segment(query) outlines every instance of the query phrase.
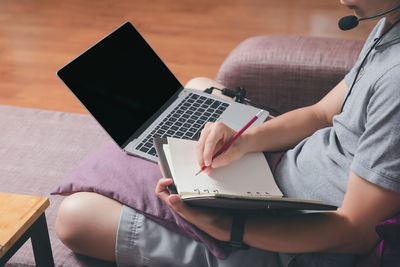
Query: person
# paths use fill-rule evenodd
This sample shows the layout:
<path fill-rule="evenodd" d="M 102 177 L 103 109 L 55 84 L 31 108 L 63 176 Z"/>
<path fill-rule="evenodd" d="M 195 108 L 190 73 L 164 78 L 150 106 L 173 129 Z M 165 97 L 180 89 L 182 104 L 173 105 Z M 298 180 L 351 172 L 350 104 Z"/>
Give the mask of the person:
<path fill-rule="evenodd" d="M 227 151 L 212 160 L 214 152 L 233 135 L 234 131 L 221 123 L 208 123 L 201 133 L 196 152 L 200 166 L 205 163 L 208 172 L 237 160 L 245 153 L 257 151 L 276 151 L 287 150 L 276 167 L 274 175 L 278 185 L 286 196 L 297 198 L 319 199 L 339 207 L 337 211 L 314 213 L 299 213 L 288 215 L 264 217 L 249 217 L 244 224 L 243 242 L 251 247 L 246 250 L 235 250 L 226 260 L 221 260 L 212 255 L 203 244 L 171 231 L 134 210 L 108 198 L 92 193 L 77 193 L 65 199 L 60 208 L 56 225 L 57 234 L 66 245 L 76 252 L 103 259 L 117 262 L 121 266 L 137 265 L 156 266 L 353 266 L 356 254 L 369 252 L 378 242 L 375 225 L 400 211 L 400 134 L 400 22 L 400 11 L 396 10 L 386 15 L 372 31 L 354 67 L 341 82 L 316 104 L 288 112 L 265 123 L 247 130 Z M 155 190 L 157 195 L 162 201 L 183 218 L 218 240 L 229 241 L 232 222 L 232 217 L 185 205 L 178 195 L 170 195 L 165 188 L 173 181 L 161 177 Z M 400 0 L 341 0 L 342 4 L 354 10 L 357 17 L 371 16 L 400 5 Z M 206 88 L 217 84 L 206 79 L 193 79 L 186 87 Z"/>

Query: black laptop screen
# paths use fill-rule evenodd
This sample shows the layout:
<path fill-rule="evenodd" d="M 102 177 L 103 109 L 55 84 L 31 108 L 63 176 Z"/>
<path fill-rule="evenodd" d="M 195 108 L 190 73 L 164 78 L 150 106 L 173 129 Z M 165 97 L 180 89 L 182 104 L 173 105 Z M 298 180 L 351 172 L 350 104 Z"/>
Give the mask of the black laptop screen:
<path fill-rule="evenodd" d="M 60 70 L 57 74 L 87 109 L 118 144 L 122 146 L 136 130 L 140 127 L 182 87 L 180 83 L 137 31 L 130 23 L 126 23 Z"/>

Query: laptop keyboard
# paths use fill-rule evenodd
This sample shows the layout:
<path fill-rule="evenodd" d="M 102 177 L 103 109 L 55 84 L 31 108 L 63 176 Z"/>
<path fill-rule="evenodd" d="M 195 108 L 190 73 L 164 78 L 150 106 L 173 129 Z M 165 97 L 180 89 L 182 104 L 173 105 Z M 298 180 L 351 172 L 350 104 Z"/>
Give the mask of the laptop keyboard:
<path fill-rule="evenodd" d="M 215 122 L 229 105 L 229 104 L 216 100 L 195 94 L 189 93 L 181 103 L 158 124 L 155 128 L 136 148 L 138 150 L 151 155 L 156 156 L 156 152 L 153 143 L 153 137 L 172 137 L 184 139 L 193 139 L 203 128 L 206 122 Z"/>

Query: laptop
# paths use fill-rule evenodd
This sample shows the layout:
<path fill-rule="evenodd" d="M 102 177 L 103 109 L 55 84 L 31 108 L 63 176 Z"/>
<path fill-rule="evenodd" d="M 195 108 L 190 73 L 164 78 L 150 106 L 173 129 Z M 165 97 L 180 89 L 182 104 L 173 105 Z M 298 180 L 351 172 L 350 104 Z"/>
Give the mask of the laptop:
<path fill-rule="evenodd" d="M 251 106 L 225 100 L 219 97 L 188 88 L 184 88 L 173 74 L 130 22 L 126 22 L 57 72 L 59 77 L 118 145 L 129 154 L 138 156 L 153 161 L 159 161 L 153 143 L 153 137 L 174 137 L 188 139 L 196 139 L 207 121 L 222 121 L 235 130 L 242 128 L 260 110 Z M 253 126 L 261 123 L 269 116 L 266 110 Z"/>

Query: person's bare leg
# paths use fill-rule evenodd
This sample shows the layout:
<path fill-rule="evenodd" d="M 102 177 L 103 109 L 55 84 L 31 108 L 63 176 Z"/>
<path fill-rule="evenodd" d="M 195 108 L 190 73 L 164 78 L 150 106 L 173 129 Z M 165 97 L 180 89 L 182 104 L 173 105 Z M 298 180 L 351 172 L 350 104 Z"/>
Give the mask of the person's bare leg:
<path fill-rule="evenodd" d="M 95 193 L 81 192 L 67 197 L 60 206 L 56 223 L 56 233 L 61 241 L 74 252 L 101 259 L 111 261 L 115 261 L 115 251 L 116 239 L 119 223 L 122 206 L 119 202 Z"/>

